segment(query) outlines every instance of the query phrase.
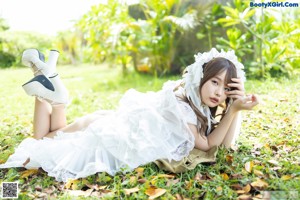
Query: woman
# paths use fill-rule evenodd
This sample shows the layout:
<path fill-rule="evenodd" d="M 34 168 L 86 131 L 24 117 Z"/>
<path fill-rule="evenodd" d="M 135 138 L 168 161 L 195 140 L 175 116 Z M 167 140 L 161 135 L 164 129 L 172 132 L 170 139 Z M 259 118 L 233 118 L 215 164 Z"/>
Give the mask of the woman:
<path fill-rule="evenodd" d="M 186 68 L 186 72 L 181 80 L 167 82 L 159 92 L 153 92 L 141 93 L 131 89 L 124 94 L 117 109 L 113 111 L 98 111 L 77 120 L 70 125 L 66 125 L 65 105 L 68 101 L 68 93 L 55 71 L 55 65 L 58 55 L 56 51 L 51 52 L 47 64 L 43 60 L 41 55 L 36 49 L 28 49 L 23 54 L 23 62 L 34 70 L 36 76 L 23 86 L 27 94 L 35 96 L 34 129 L 34 138 L 28 138 L 23 141 L 6 163 L 0 166 L 0 168 L 17 167 L 35 168 L 42 167 L 50 176 L 54 176 L 59 181 L 65 181 L 69 178 L 80 178 L 104 171 L 112 175 L 119 171 L 126 171 L 131 170 L 141 165 L 160 159 L 174 160 L 178 161 L 187 156 L 194 147 L 204 151 L 223 144 L 229 146 L 232 140 L 237 118 L 239 111 L 252 109 L 258 102 L 257 97 L 253 95 L 245 97 L 243 83 L 244 79 L 243 65 L 237 61 L 233 51 L 225 52 L 219 52 L 215 49 L 203 54 L 196 55 L 196 61 Z M 219 107 L 223 107 L 222 116 L 219 124 L 214 118 Z"/>

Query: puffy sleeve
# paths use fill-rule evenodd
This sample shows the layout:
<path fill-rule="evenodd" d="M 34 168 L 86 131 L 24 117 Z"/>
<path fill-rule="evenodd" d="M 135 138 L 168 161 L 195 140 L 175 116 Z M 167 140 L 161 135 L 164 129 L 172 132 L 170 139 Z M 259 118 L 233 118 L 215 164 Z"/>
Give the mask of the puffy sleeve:
<path fill-rule="evenodd" d="M 196 125 L 197 125 L 197 117 L 196 115 L 188 103 L 182 101 L 178 101 L 183 114 L 186 117 L 186 121 L 191 124 Z"/>

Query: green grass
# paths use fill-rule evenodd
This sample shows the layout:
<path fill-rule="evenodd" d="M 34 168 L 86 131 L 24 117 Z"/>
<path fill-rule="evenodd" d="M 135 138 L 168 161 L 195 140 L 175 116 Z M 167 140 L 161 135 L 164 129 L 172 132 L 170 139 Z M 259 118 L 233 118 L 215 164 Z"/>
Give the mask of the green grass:
<path fill-rule="evenodd" d="M 236 192 L 249 184 L 253 184 L 246 195 L 258 198 L 265 191 L 273 191 L 273 195 L 283 195 L 286 199 L 291 191 L 300 194 L 299 139 L 300 109 L 299 100 L 300 82 L 296 79 L 284 79 L 276 80 L 259 81 L 253 80 L 247 81 L 245 86 L 248 93 L 255 93 L 259 95 L 261 103 L 255 110 L 243 113 L 243 119 L 242 132 L 238 140 L 238 148 L 234 150 L 220 149 L 216 163 L 199 165 L 196 169 L 167 178 L 157 175 L 168 173 L 158 169 L 154 164 L 143 165 L 144 173 L 131 172 L 124 175 L 120 173 L 112 177 L 103 172 L 74 182 L 70 187 L 56 181 L 41 170 L 28 176 L 21 178 L 26 169 L 0 169 L 0 181 L 19 181 L 20 192 L 19 199 L 49 198 L 60 199 L 74 199 L 75 192 L 87 193 L 91 184 L 104 187 L 93 190 L 96 197 L 76 197 L 84 199 L 96 199 L 100 196 L 105 199 L 148 199 L 146 192 L 152 186 L 167 190 L 159 199 L 176 199 L 184 198 L 195 199 L 199 198 L 210 199 L 237 199 L 240 194 Z M 57 68 L 70 91 L 72 102 L 68 108 L 68 121 L 72 122 L 76 118 L 99 109 L 114 109 L 122 95 L 128 88 L 135 88 L 140 91 L 154 91 L 159 90 L 164 82 L 169 79 L 176 79 L 176 76 L 167 78 L 155 79 L 146 75 L 131 74 L 124 78 L 120 76 L 118 71 L 102 66 L 81 66 L 75 67 L 66 66 Z M 13 153 L 15 147 L 25 138 L 31 136 L 34 98 L 26 96 L 21 86 L 32 77 L 31 71 L 26 68 L 0 70 L 1 89 L 0 94 L 0 162 L 5 162 L 9 155 Z M 129 195 L 124 194 L 127 189 L 136 187 L 140 190 Z M 260 187 L 254 185 L 258 178 L 268 184 Z M 251 172 L 247 172 L 245 164 L 251 165 Z"/>

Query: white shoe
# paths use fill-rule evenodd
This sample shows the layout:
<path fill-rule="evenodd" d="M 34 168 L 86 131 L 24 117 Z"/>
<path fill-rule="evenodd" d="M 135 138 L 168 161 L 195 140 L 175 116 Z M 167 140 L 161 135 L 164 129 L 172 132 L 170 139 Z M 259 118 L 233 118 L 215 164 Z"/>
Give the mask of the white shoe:
<path fill-rule="evenodd" d="M 26 83 L 22 86 L 26 93 L 31 96 L 35 96 L 44 99 L 53 105 L 60 104 L 67 104 L 69 103 L 68 90 L 67 90 L 57 74 L 57 75 L 48 78 L 44 75 L 39 75 L 35 77 Z"/>
<path fill-rule="evenodd" d="M 48 60 L 45 64 L 45 59 L 43 54 L 39 51 L 36 49 L 28 49 L 24 51 L 22 57 L 22 62 L 25 66 L 32 67 L 35 75 L 37 72 L 41 72 L 43 74 L 48 77 L 53 76 L 55 73 L 56 75 L 56 65 L 59 54 L 59 52 L 55 50 L 52 50 L 50 51 Z"/>
<path fill-rule="evenodd" d="M 47 62 L 46 63 L 48 66 L 48 68 L 43 71 L 45 72 L 42 72 L 46 75 L 50 75 L 49 76 L 56 74 L 56 67 L 59 55 L 59 51 L 55 50 L 50 50 Z"/>

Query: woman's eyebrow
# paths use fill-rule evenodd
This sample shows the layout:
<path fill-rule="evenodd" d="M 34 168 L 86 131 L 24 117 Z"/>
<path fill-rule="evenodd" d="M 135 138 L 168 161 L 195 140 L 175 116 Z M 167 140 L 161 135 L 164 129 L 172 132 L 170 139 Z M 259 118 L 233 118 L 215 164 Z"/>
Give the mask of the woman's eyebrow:
<path fill-rule="evenodd" d="M 213 77 L 219 80 L 220 81 L 224 81 L 219 77 L 217 76 Z"/>

